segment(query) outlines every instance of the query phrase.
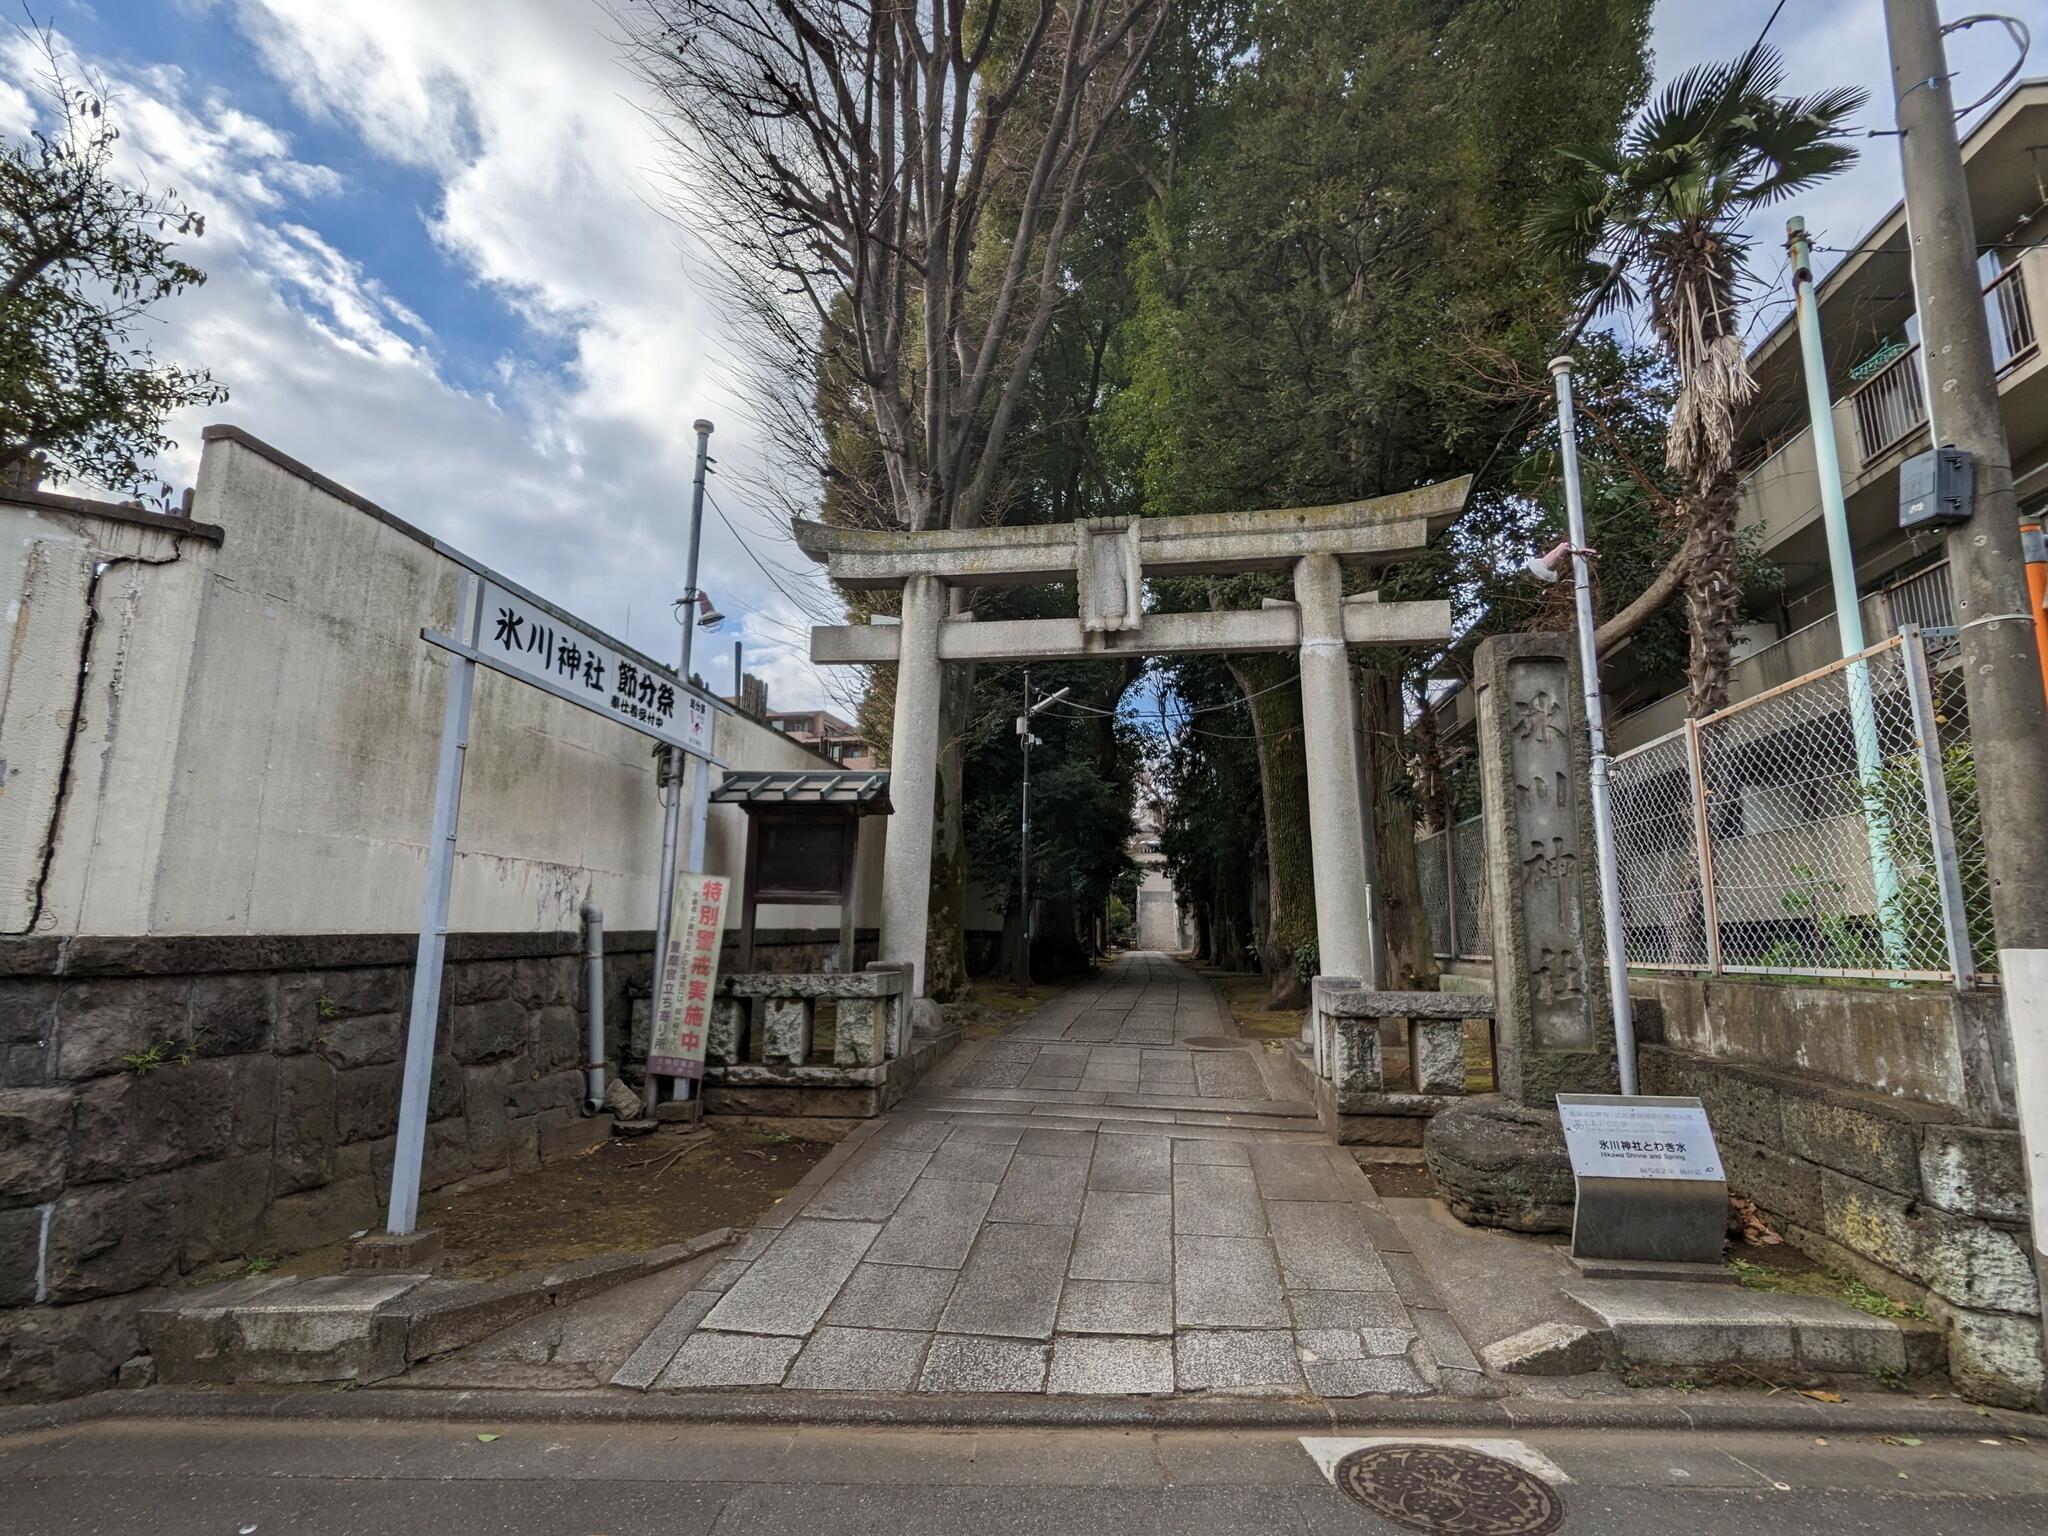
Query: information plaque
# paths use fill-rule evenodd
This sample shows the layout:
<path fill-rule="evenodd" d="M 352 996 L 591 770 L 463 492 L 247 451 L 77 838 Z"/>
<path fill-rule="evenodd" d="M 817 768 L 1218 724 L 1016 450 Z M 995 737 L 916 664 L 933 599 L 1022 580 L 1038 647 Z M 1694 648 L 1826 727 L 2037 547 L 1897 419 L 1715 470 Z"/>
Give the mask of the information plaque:
<path fill-rule="evenodd" d="M 1573 1094 L 1560 1094 L 1557 1100 L 1570 1159 L 1576 1176 L 1643 1179 L 1724 1180 L 1724 1173 L 1704 1108 L 1698 1098 Z"/>
<path fill-rule="evenodd" d="M 1560 1093 L 1556 1099 L 1576 1184 L 1571 1254 L 1575 1260 L 1633 1261 L 1666 1264 L 1719 1265 L 1729 1212 L 1725 1176 L 1705 1110 L 1697 1098 Z"/>

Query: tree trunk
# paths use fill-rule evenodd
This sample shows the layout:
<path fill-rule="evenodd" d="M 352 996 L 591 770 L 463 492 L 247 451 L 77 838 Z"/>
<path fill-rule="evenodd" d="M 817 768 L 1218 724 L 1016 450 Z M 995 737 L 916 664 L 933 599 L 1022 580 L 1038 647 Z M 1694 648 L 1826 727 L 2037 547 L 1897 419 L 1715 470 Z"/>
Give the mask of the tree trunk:
<path fill-rule="evenodd" d="M 1004 980 L 1015 986 L 1028 987 L 1032 981 L 1025 936 L 1024 904 L 1015 898 L 1015 892 L 1005 912 L 1001 940 L 1001 953 L 998 971 Z"/>
<path fill-rule="evenodd" d="M 940 748 L 936 776 L 934 845 L 927 944 L 926 993 L 940 1002 L 960 997 L 968 982 L 963 922 L 967 902 L 968 862 L 962 809 L 964 793 L 964 734 L 971 712 L 974 669 L 970 664 L 948 662 L 942 671 Z"/>
<path fill-rule="evenodd" d="M 1298 973 L 1296 955 L 1316 938 L 1312 839 L 1310 829 L 1302 699 L 1298 686 L 1287 685 L 1289 659 L 1269 656 L 1234 657 L 1228 665 L 1250 704 L 1256 731 L 1267 845 L 1268 919 L 1260 949 L 1263 970 L 1269 981 L 1268 1009 L 1279 1010 L 1306 1006 L 1307 988 Z"/>
<path fill-rule="evenodd" d="M 1402 703 L 1398 674 L 1368 666 L 1359 668 L 1366 778 L 1372 798 L 1382 930 L 1388 955 L 1387 987 L 1394 990 L 1435 990 L 1440 973 L 1421 896 L 1415 841 L 1416 810 L 1413 787 L 1401 750 Z"/>
<path fill-rule="evenodd" d="M 1692 491 L 1689 508 L 1693 557 L 1688 568 L 1685 595 L 1686 618 L 1690 634 L 1688 665 L 1688 711 L 1695 719 L 1717 711 L 1728 705 L 1728 678 L 1735 628 L 1741 609 L 1738 527 L 1738 479 L 1731 467 Z"/>

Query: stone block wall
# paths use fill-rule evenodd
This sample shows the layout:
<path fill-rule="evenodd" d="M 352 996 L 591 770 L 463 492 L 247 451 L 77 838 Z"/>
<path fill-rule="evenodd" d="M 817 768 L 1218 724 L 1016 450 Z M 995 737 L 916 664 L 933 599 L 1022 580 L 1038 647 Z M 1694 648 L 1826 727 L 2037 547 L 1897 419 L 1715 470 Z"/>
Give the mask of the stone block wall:
<path fill-rule="evenodd" d="M 322 937 L 19 939 L 0 942 L 0 1397 L 49 1395 L 103 1386 L 135 1348 L 134 1315 L 151 1288 L 223 1262 L 314 1248 L 381 1223 L 393 1152 L 415 941 L 405 934 Z M 423 1177 L 425 1189 L 504 1177 L 585 1148 L 609 1123 L 581 1115 L 584 1008 L 580 937 L 573 933 L 450 937 Z M 608 1018 L 626 1018 L 628 991 L 644 988 L 651 969 L 651 934 L 607 934 Z"/>
<path fill-rule="evenodd" d="M 1707 1107 L 1733 1193 L 1749 1196 L 1791 1245 L 1835 1270 L 1893 1295 L 1917 1297 L 1947 1328 L 1951 1374 L 1959 1390 L 1972 1399 L 2012 1407 L 2037 1407 L 2043 1388 L 2039 1295 L 2029 1255 L 2025 1175 L 2020 1137 L 2014 1129 L 1976 1124 L 1956 1108 L 1843 1085 L 1810 1073 L 1731 1061 L 1665 1045 L 1643 1044 L 1638 1057 L 1644 1093 L 1697 1095 Z M 1651 1036 L 1659 1024 L 1654 1007 L 1644 1011 Z"/>

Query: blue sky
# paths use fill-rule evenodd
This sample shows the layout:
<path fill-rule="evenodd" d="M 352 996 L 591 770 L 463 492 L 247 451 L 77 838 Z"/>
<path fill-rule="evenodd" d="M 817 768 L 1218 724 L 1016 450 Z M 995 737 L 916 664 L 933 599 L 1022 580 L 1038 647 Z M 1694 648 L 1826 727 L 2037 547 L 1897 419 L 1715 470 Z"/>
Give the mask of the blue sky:
<path fill-rule="evenodd" d="M 659 154 L 597 0 L 31 0 L 78 61 L 109 80 L 133 171 L 177 186 L 210 216 L 195 256 L 212 280 L 165 311 L 160 354 L 210 365 L 232 391 L 229 404 L 173 424 L 183 446 L 162 468 L 173 484 L 193 478 L 200 426 L 230 420 L 562 603 L 661 655 L 671 652 L 694 417 L 717 421 L 715 497 L 730 520 L 707 517 L 704 582 L 731 619 L 699 652 L 714 685 L 730 688 L 730 640 L 740 638 L 779 706 L 844 703 L 845 681 L 821 678 L 802 657 L 803 627 L 837 607 L 779 527 L 745 393 L 745 360 L 731 355 L 702 258 L 660 210 Z M 1849 82 L 1874 90 L 1873 126 L 1890 121 L 1880 0 L 1789 0 L 1772 30 L 1801 92 Z M 1663 0 L 1653 33 L 1660 79 L 1748 44 L 1775 0 Z M 1848 244 L 1898 197 L 1896 159 L 1877 139 L 1858 168 L 1801 206 L 1821 244 Z M 18 41 L 0 49 L 0 132 L 20 133 L 39 113 L 31 61 Z M 2004 41 L 1979 29 L 1954 52 L 1966 86 L 2003 69 Z M 2048 0 L 2007 1 L 2048 46 Z M 1785 210 L 1774 210 L 1758 238 L 1774 245 Z"/>

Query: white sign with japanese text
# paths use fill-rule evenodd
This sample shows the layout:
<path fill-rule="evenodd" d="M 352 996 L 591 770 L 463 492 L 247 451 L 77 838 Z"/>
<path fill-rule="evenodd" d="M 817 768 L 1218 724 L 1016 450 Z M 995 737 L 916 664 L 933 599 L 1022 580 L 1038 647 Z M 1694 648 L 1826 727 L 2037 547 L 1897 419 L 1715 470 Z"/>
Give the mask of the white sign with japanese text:
<path fill-rule="evenodd" d="M 712 711 L 702 698 L 676 685 L 672 674 L 653 670 L 487 578 L 482 582 L 482 612 L 476 647 L 477 659 L 492 668 L 537 684 L 562 697 L 688 752 L 709 756 L 712 740 Z"/>
<path fill-rule="evenodd" d="M 1704 1108 L 1698 1098 L 1575 1094 L 1559 1094 L 1557 1101 L 1573 1172 L 1579 1177 L 1721 1181 L 1725 1176 Z"/>
<path fill-rule="evenodd" d="M 706 1038 L 716 986 L 725 912 L 730 903 L 731 881 L 721 875 L 679 874 L 671 907 L 668 943 L 658 978 L 647 1067 L 649 1075 L 701 1079 L 704 1071 Z"/>

